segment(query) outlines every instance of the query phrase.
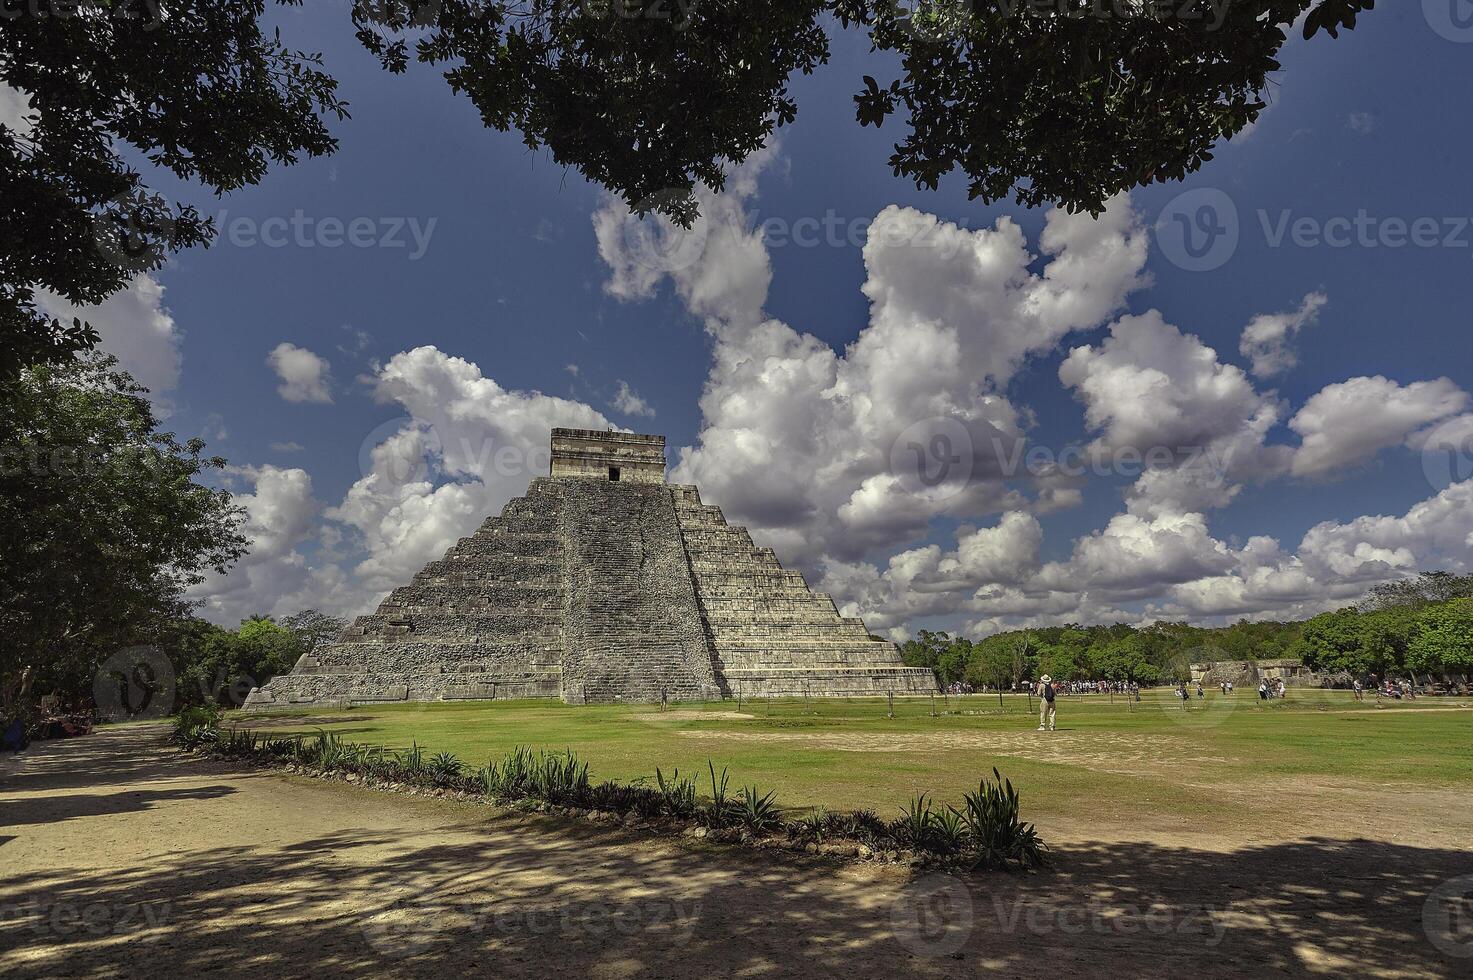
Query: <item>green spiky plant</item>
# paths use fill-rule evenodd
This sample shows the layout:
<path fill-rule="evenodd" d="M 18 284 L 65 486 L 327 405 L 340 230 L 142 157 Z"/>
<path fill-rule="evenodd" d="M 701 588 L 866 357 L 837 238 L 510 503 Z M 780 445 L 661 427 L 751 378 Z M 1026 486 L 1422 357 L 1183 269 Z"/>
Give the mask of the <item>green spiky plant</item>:
<path fill-rule="evenodd" d="M 448 786 L 461 776 L 463 769 L 463 763 L 452 753 L 442 751 L 431 757 L 427 765 L 427 770 L 431 779 L 437 786 Z"/>
<path fill-rule="evenodd" d="M 788 829 L 789 837 L 796 842 L 811 843 L 816 844 L 821 843 L 828 834 L 829 828 L 829 815 L 826 810 L 820 807 L 814 809 L 801 818 L 789 824 Z"/>
<path fill-rule="evenodd" d="M 711 801 L 700 814 L 703 821 L 711 828 L 721 828 L 727 826 L 731 801 L 727 793 L 729 777 L 727 769 L 724 767 L 719 779 L 714 770 L 714 764 L 708 759 L 708 768 L 712 782 Z"/>
<path fill-rule="evenodd" d="M 929 849 L 935 853 L 947 857 L 957 854 L 965 848 L 967 841 L 967 825 L 954 808 L 935 811 L 931 830 L 930 845 Z"/>
<path fill-rule="evenodd" d="M 657 767 L 656 777 L 662 812 L 670 816 L 683 819 L 691 816 L 697 811 L 696 781 L 694 777 L 682 777 L 678 768 L 673 771 L 671 777 L 667 780 L 661 769 Z"/>
<path fill-rule="evenodd" d="M 780 809 L 777 804 L 775 790 L 761 795 L 756 786 L 745 786 L 729 804 L 730 816 L 732 820 L 754 835 L 762 835 L 782 827 L 783 823 Z"/>
<path fill-rule="evenodd" d="M 955 812 L 966 825 L 968 844 L 972 854 L 974 868 L 1037 867 L 1044 862 L 1046 849 L 1033 824 L 1022 821 L 1019 815 L 1019 797 L 1014 787 L 994 768 L 992 781 L 983 780 L 977 791 L 964 794 L 964 808 Z"/>
<path fill-rule="evenodd" d="M 931 846 L 936 818 L 936 814 L 926 795 L 922 794 L 911 799 L 899 819 L 893 822 L 889 828 L 890 834 L 899 844 L 919 850 L 928 850 Z"/>

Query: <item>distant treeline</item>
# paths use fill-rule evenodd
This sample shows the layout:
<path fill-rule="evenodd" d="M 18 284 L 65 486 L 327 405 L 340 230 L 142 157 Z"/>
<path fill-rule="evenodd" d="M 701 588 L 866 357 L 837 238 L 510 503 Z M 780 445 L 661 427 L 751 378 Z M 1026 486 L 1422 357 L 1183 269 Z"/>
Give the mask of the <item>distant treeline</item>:
<path fill-rule="evenodd" d="M 1316 670 L 1365 678 L 1392 676 L 1462 676 L 1473 674 L 1473 576 L 1432 572 L 1375 587 L 1358 604 L 1300 622 L 1241 621 L 1226 627 L 1208 628 L 1162 621 L 1140 629 L 1123 623 L 1106 626 L 1069 625 L 1002 632 L 976 640 L 925 629 L 900 647 L 906 665 L 933 668 L 942 684 L 965 682 L 977 687 L 1008 687 L 1046 673 L 1059 680 L 1113 680 L 1155 684 L 1189 680 L 1189 664 L 1208 661 L 1298 658 Z"/>

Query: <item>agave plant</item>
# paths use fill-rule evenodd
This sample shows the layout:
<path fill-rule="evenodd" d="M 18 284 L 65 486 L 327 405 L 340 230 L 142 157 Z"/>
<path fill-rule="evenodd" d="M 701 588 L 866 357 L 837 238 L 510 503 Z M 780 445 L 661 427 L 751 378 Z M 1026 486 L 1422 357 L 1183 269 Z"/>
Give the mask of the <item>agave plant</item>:
<path fill-rule="evenodd" d="M 1022 867 L 1036 867 L 1042 863 L 1047 849 L 1032 824 L 1023 822 L 1019 816 L 1019 797 L 1014 787 L 994 768 L 994 778 L 991 782 L 983 780 L 976 792 L 964 794 L 964 809 L 955 812 L 966 827 L 966 835 L 974 856 L 974 867 L 1003 868 L 1015 864 Z"/>
<path fill-rule="evenodd" d="M 732 819 L 753 834 L 763 834 L 781 827 L 783 823 L 780 809 L 777 805 L 775 790 L 761 795 L 755 786 L 747 786 L 730 802 L 729 807 Z"/>
<path fill-rule="evenodd" d="M 591 796 L 588 763 L 579 760 L 570 750 L 558 753 L 543 751 L 533 770 L 532 796 L 547 802 L 565 805 L 587 805 Z"/>
<path fill-rule="evenodd" d="M 171 735 L 172 740 L 186 748 L 194 748 L 215 741 L 221 714 L 219 708 L 214 705 L 184 708 L 175 719 Z"/>
<path fill-rule="evenodd" d="M 678 769 L 673 770 L 672 776 L 667 780 L 662 771 L 657 766 L 656 777 L 662 812 L 672 817 L 687 818 L 697 811 L 696 782 L 693 777 L 682 777 Z"/>
<path fill-rule="evenodd" d="M 789 824 L 788 829 L 789 836 L 792 840 L 816 844 L 822 842 L 828 833 L 830 825 L 830 815 L 822 808 L 815 808 L 803 817 Z"/>
<path fill-rule="evenodd" d="M 709 827 L 718 828 L 726 826 L 728 820 L 731 801 L 727 793 L 728 781 L 728 771 L 724 767 L 719 779 L 715 773 L 713 763 L 708 759 L 708 766 L 712 782 L 712 799 L 702 815 L 703 820 Z"/>
<path fill-rule="evenodd" d="M 488 764 L 485 779 L 486 794 L 492 798 L 508 802 L 528 796 L 532 793 L 534 771 L 536 767 L 536 758 L 530 750 L 522 746 L 517 746 L 499 762 L 493 761 Z"/>
<path fill-rule="evenodd" d="M 464 767 L 459 759 L 451 753 L 442 751 L 438 753 L 430 759 L 427 768 L 431 778 L 437 785 L 448 785 L 460 776 Z"/>
<path fill-rule="evenodd" d="M 637 810 L 645 814 L 658 812 L 659 797 L 655 792 L 641 787 L 619 783 L 614 781 L 605 781 L 592 788 L 589 794 L 589 802 L 594 809 L 620 813 L 626 813 Z"/>
<path fill-rule="evenodd" d="M 639 785 L 631 787 L 634 792 L 632 809 L 642 817 L 648 819 L 656 818 L 664 812 L 664 797 L 659 790 L 643 785 Z"/>
<path fill-rule="evenodd" d="M 924 793 L 911 799 L 906 809 L 902 811 L 902 816 L 889 826 L 890 835 L 900 844 L 920 850 L 925 850 L 930 847 L 936 818 L 936 814 Z"/>
<path fill-rule="evenodd" d="M 966 847 L 968 839 L 967 825 L 954 808 L 946 808 L 935 812 L 931 830 L 930 849 L 936 853 L 947 856 L 956 854 Z"/>
<path fill-rule="evenodd" d="M 846 814 L 836 814 L 831 816 L 830 825 L 838 835 L 862 841 L 872 845 L 879 845 L 891 840 L 889 825 L 872 810 L 862 809 Z"/>

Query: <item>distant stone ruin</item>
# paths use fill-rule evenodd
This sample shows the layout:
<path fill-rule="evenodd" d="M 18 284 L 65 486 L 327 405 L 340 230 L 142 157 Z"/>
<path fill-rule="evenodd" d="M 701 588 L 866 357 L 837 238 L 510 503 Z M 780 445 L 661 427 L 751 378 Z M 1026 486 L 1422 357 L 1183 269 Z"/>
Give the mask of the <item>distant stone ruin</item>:
<path fill-rule="evenodd" d="M 1224 683 L 1232 683 L 1236 687 L 1255 688 L 1261 680 L 1274 684 L 1281 680 L 1289 687 L 1323 688 L 1348 686 L 1351 682 L 1351 675 L 1343 673 L 1321 673 L 1313 671 L 1296 657 L 1258 660 L 1235 660 L 1190 664 L 1192 682 L 1214 687 Z"/>
<path fill-rule="evenodd" d="M 746 528 L 727 524 L 719 507 L 702 504 L 697 487 L 665 484 L 664 436 L 554 428 L 550 477 L 534 479 L 526 492 L 381 602 L 375 614 L 358 617 L 336 641 L 302 657 L 292 671 L 250 692 L 245 708 L 380 702 L 559 697 L 570 704 L 749 697 L 877 695 L 935 692 L 937 683 L 929 669 L 904 667 L 894 644 L 871 637 L 861 619 L 839 616 L 830 595 L 810 591 L 801 573 L 783 569 L 771 549 L 755 546 Z"/>

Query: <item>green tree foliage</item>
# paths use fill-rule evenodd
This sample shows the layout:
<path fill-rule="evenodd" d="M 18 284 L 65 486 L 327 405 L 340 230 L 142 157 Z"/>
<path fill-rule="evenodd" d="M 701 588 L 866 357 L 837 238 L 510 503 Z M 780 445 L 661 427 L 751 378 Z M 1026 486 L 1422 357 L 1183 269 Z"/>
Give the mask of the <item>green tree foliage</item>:
<path fill-rule="evenodd" d="M 916 637 L 900 645 L 902 660 L 908 666 L 929 668 L 935 673 L 939 682 L 948 685 L 963 678 L 972 657 L 972 644 L 964 638 L 952 637 L 949 633 L 923 630 Z"/>
<path fill-rule="evenodd" d="M 1304 623 L 1299 640 L 1291 650 L 1291 655 L 1300 657 L 1307 665 L 1320 670 L 1334 672 L 1344 671 L 1359 677 L 1385 674 L 1403 666 L 1407 645 L 1414 631 L 1415 619 L 1406 609 L 1398 608 L 1362 614 L 1351 606 L 1337 611 L 1321 614 Z"/>
<path fill-rule="evenodd" d="M 997 0 L 745 0 L 705 0 L 684 6 L 661 0 L 635 0 L 603 6 L 560 0 L 405 0 L 354 5 L 359 38 L 393 72 L 405 71 L 411 60 L 442 67 L 451 88 L 470 97 L 489 127 L 520 130 L 526 143 L 614 191 L 639 213 L 656 209 L 688 224 L 696 210 L 688 193 L 697 181 L 722 187 L 724 161 L 741 161 L 799 111 L 788 85 L 794 72 L 811 73 L 829 59 L 829 29 L 866 30 L 874 50 L 899 56 L 894 78 L 885 85 L 867 75 L 855 99 L 858 123 L 877 126 L 900 114 L 909 128 L 889 161 L 894 173 L 929 189 L 955 169 L 965 176 L 971 196 L 992 202 L 1012 195 L 1028 206 L 1050 201 L 1098 213 L 1109 196 L 1129 188 L 1182 177 L 1212 158 L 1211 148 L 1256 119 L 1287 30 L 1303 13 L 1305 36 L 1348 28 L 1373 0 L 1245 0 L 1223 5 L 1102 5 L 1070 0 L 1042 4 Z"/>
<path fill-rule="evenodd" d="M 1403 607 L 1419 608 L 1430 604 L 1445 602 L 1455 599 L 1473 597 L 1473 575 L 1460 576 L 1444 571 L 1428 571 L 1414 578 L 1401 579 L 1379 585 L 1371 589 L 1358 605 L 1359 611 L 1368 612 Z"/>
<path fill-rule="evenodd" d="M 789 80 L 825 64 L 832 29 L 866 30 L 887 84 L 865 75 L 855 99 L 858 124 L 879 126 L 898 114 L 907 128 L 889 162 L 894 173 L 928 189 L 960 170 L 973 197 L 1098 211 L 1118 191 L 1185 176 L 1211 159 L 1213 147 L 1255 120 L 1287 29 L 1302 16 L 1306 37 L 1350 27 L 1373 0 L 1238 0 L 1230 4 L 1099 5 L 1076 0 L 1030 3 L 1013 0 L 618 0 L 360 0 L 350 5 L 357 39 L 391 72 L 404 72 L 412 61 L 440 68 L 452 91 L 468 96 L 489 128 L 520 131 L 525 144 L 615 192 L 640 214 L 657 211 L 687 225 L 696 217 L 695 184 L 723 187 L 726 167 L 749 156 L 798 113 Z M 27 95 L 32 109 L 26 130 L 0 129 L 0 377 L 97 343 L 88 324 L 51 321 L 36 309 L 33 289 L 44 286 L 79 304 L 97 303 L 180 248 L 207 242 L 214 230 L 196 210 L 152 194 L 122 156 L 129 147 L 178 177 L 221 193 L 260 181 L 270 165 L 332 152 L 336 145 L 323 120 L 348 114 L 318 56 L 293 50 L 261 26 L 267 0 L 181 0 L 160 8 L 136 3 L 100 4 L 69 16 L 8 15 L 0 36 L 0 82 Z"/>
<path fill-rule="evenodd" d="M 311 636 L 291 627 L 290 623 L 334 618 L 309 610 L 277 622 L 269 616 L 256 615 L 243 620 L 236 630 L 228 630 L 194 617 L 179 622 L 162 643 L 172 662 L 178 682 L 178 705 L 183 706 L 209 702 L 228 707 L 241 705 L 252 688 L 263 684 L 273 676 L 290 672 L 302 655 L 310 650 Z"/>
<path fill-rule="evenodd" d="M 1420 673 L 1444 675 L 1460 674 L 1466 679 L 1473 674 L 1473 599 L 1464 598 L 1424 607 L 1417 614 L 1415 635 L 1408 644 L 1406 662 L 1409 669 Z"/>
<path fill-rule="evenodd" d="M 123 155 L 129 148 L 180 178 L 221 193 L 260 181 L 269 166 L 332 152 L 336 145 L 321 117 L 347 114 L 317 56 L 292 51 L 260 25 L 266 0 L 182 0 L 160 8 L 138 3 L 101 3 L 79 10 L 72 4 L 9 4 L 0 34 L 0 82 L 29 98 L 28 132 L 0 126 L 0 381 L 10 381 L 25 364 L 57 360 L 96 343 L 96 334 L 81 323 L 63 324 L 42 315 L 34 304 L 34 288 L 43 286 L 76 304 L 95 304 L 125 286 L 135 274 L 159 267 L 172 251 L 205 242 L 213 230 L 194 208 L 170 203 L 147 189 Z"/>
<path fill-rule="evenodd" d="M 38 668 L 36 690 L 84 691 L 99 663 L 119 647 L 150 642 L 186 613 L 185 589 L 210 571 L 223 572 L 243 553 L 242 512 L 226 493 L 198 482 L 225 464 L 222 458 L 205 456 L 202 440 L 180 444 L 172 434 L 160 431 L 145 392 L 106 355 L 90 354 L 66 365 L 40 365 L 22 372 L 10 398 L 0 400 L 0 637 L 0 676 L 10 677 L 28 663 Z"/>
<path fill-rule="evenodd" d="M 1143 635 L 1136 633 L 1112 640 L 1093 652 L 1093 666 L 1099 677 L 1109 680 L 1152 684 L 1159 679 L 1161 674 L 1160 667 L 1147 658 L 1149 643 Z"/>
<path fill-rule="evenodd" d="M 323 613 L 313 609 L 308 609 L 284 618 L 280 624 L 292 632 L 298 641 L 304 653 L 311 653 L 320 645 L 334 640 L 348 626 L 348 620 Z"/>

